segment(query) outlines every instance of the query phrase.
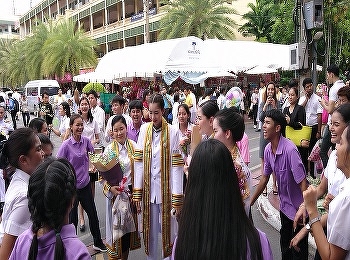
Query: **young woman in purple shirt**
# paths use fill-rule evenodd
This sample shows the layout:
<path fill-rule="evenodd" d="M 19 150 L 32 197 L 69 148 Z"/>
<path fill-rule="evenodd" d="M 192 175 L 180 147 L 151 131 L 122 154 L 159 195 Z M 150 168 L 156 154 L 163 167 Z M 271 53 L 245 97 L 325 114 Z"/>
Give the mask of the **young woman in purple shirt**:
<path fill-rule="evenodd" d="M 33 223 L 31 228 L 23 232 L 16 241 L 14 248 L 10 257 L 11 260 L 22 259 L 58 259 L 80 260 L 91 259 L 90 255 L 85 245 L 77 237 L 74 225 L 69 224 L 69 213 L 73 206 L 76 194 L 76 179 L 74 169 L 70 163 L 65 159 L 57 159 L 49 158 L 38 167 L 29 179 L 28 192 L 28 206 Z"/>
<path fill-rule="evenodd" d="M 77 207 L 79 201 L 88 216 L 90 229 L 94 242 L 93 248 L 98 251 L 105 252 L 106 248 L 102 241 L 99 226 L 99 222 L 95 204 L 91 189 L 90 179 L 88 171 L 89 165 L 88 152 L 95 152 L 90 140 L 86 137 L 82 136 L 82 134 L 84 127 L 82 116 L 78 114 L 73 114 L 70 118 L 70 123 L 71 137 L 63 142 L 57 154 L 57 158 L 66 158 L 73 166 L 76 172 L 77 194 L 76 200 L 73 208 L 70 214 L 70 223 L 73 223 L 77 227 L 78 220 Z"/>

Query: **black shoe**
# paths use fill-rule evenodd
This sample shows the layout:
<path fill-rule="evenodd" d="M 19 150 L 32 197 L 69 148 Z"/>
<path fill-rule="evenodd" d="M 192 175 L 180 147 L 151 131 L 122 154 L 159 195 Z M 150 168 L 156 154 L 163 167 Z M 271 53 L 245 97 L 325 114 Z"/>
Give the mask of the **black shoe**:
<path fill-rule="evenodd" d="M 106 252 L 107 250 L 107 249 L 103 242 L 101 241 L 103 240 L 98 241 L 100 242 L 94 243 L 93 248 L 94 250 L 102 252 Z"/>
<path fill-rule="evenodd" d="M 80 230 L 81 232 L 85 232 L 85 224 L 81 225 L 80 226 Z"/>
<path fill-rule="evenodd" d="M 261 130 L 262 129 L 259 129 L 255 130 L 255 132 L 260 132 Z"/>

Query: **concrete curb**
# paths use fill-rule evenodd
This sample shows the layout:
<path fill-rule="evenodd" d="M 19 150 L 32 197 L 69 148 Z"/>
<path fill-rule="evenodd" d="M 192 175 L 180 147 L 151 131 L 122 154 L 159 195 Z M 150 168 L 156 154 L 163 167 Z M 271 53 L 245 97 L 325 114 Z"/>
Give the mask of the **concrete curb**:
<path fill-rule="evenodd" d="M 268 194 L 268 196 L 266 196 L 260 195 L 256 202 L 257 204 L 257 208 L 264 219 L 267 223 L 268 223 L 278 231 L 279 231 L 281 227 L 279 210 L 274 207 L 271 203 L 269 197 L 270 199 L 270 194 L 272 191 L 272 185 L 271 178 L 267 186 Z M 309 247 L 309 255 L 315 256 L 314 255 L 317 247 L 314 239 L 313 236 L 309 235 L 308 239 Z"/>

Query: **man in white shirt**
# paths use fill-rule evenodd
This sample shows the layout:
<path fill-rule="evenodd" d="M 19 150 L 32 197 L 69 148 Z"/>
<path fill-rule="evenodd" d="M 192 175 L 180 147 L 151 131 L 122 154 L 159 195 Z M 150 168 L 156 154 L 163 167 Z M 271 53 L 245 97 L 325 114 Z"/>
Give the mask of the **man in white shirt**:
<path fill-rule="evenodd" d="M 217 102 L 219 109 L 220 110 L 224 108 L 225 108 L 226 104 L 226 99 L 224 95 L 225 89 L 226 88 L 221 87 L 220 90 L 220 94 L 217 99 Z"/>
<path fill-rule="evenodd" d="M 322 117 L 322 113 L 323 109 L 320 103 L 320 97 L 314 93 L 312 79 L 310 78 L 305 78 L 302 83 L 304 90 L 305 95 L 300 97 L 299 101 L 299 105 L 303 106 L 305 108 L 306 116 L 306 125 L 312 127 L 312 130 L 310 142 L 308 150 L 308 154 L 310 154 L 317 140 L 321 138 Z M 314 162 L 310 162 L 310 167 L 309 171 L 311 176 L 315 179 L 314 170 Z"/>
<path fill-rule="evenodd" d="M 324 169 L 327 165 L 328 159 L 328 151 L 332 145 L 331 141 L 331 136 L 329 128 L 331 120 L 331 115 L 336 107 L 338 99 L 337 93 L 339 89 L 345 85 L 343 81 L 339 79 L 339 68 L 336 64 L 331 64 L 327 69 L 327 81 L 329 84 L 333 84 L 329 91 L 329 99 L 327 102 L 323 97 L 320 102 L 322 106 L 329 114 L 328 121 L 323 133 L 320 154 Z"/>
<path fill-rule="evenodd" d="M 91 112 L 95 121 L 97 121 L 99 127 L 100 133 L 103 133 L 105 128 L 105 111 L 100 107 L 97 104 L 98 95 L 96 91 L 92 90 L 87 94 L 91 109 Z M 100 138 L 100 140 L 103 140 L 103 138 Z"/>
<path fill-rule="evenodd" d="M 132 125 L 132 120 L 130 116 L 123 113 L 126 102 L 126 101 L 122 96 L 118 95 L 117 95 L 112 99 L 111 103 L 112 107 L 111 107 L 113 115 L 109 117 L 108 121 L 106 125 L 104 137 L 106 144 L 108 144 L 111 142 L 113 134 L 112 131 L 112 127 L 111 123 L 113 119 L 116 115 L 122 115 L 125 119 L 127 124 L 127 128 L 131 123 Z"/>

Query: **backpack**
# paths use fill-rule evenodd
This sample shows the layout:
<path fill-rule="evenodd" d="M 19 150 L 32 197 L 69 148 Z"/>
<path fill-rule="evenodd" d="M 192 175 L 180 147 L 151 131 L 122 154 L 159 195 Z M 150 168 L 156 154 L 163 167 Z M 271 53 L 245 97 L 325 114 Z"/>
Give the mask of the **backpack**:
<path fill-rule="evenodd" d="M 13 101 L 13 109 L 11 109 L 17 113 L 18 111 L 19 113 L 19 101 L 18 103 L 17 99 L 13 98 L 11 98 Z"/>

